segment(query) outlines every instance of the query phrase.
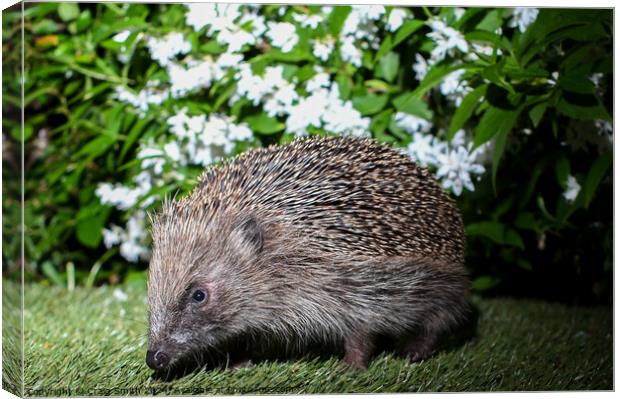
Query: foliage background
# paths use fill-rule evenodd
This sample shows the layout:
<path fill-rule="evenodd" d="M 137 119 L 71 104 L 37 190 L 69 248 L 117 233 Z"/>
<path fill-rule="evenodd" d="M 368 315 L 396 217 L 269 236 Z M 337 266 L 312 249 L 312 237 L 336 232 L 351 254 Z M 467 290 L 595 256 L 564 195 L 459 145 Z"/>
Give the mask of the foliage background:
<path fill-rule="evenodd" d="M 189 7 L 182 5 L 40 3 L 27 5 L 25 15 L 25 161 L 26 279 L 69 287 L 109 283 L 144 284 L 148 241 L 144 211 L 156 208 L 164 194 L 189 191 L 204 166 L 257 146 L 288 142 L 296 136 L 320 134 L 366 134 L 400 148 L 431 169 L 462 208 L 468 236 L 467 265 L 473 277 L 472 289 L 490 294 L 528 295 L 575 302 L 611 302 L 612 242 L 612 34 L 612 10 L 348 7 L 293 6 Z M 3 275 L 16 274 L 19 260 L 20 46 L 19 10 L 3 11 Z"/>

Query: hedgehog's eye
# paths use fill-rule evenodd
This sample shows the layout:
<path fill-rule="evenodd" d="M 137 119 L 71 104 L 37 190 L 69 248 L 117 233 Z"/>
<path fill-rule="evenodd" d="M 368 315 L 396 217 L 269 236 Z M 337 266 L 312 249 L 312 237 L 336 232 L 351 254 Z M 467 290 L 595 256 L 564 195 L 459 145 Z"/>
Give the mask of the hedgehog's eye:
<path fill-rule="evenodd" d="M 204 302 L 207 298 L 207 295 L 205 291 L 198 289 L 192 294 L 192 302 L 197 304 L 200 303 Z"/>

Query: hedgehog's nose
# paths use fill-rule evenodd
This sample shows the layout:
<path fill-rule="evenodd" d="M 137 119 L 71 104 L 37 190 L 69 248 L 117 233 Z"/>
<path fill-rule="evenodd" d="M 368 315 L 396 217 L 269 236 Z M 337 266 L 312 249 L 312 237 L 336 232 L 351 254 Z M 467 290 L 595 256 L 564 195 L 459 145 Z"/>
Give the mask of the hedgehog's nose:
<path fill-rule="evenodd" d="M 147 365 L 152 369 L 156 370 L 160 370 L 165 368 L 168 366 L 170 359 L 168 355 L 164 352 L 160 351 L 154 351 L 148 350 L 147 352 L 146 361 Z"/>

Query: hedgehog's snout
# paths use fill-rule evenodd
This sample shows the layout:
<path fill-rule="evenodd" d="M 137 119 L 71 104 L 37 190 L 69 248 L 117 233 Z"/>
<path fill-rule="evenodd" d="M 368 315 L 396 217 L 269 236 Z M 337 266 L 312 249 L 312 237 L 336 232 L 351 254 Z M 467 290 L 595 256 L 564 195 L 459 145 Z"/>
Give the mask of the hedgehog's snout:
<path fill-rule="evenodd" d="M 161 370 L 167 368 L 170 363 L 170 356 L 165 352 L 161 350 L 147 350 L 146 362 L 149 367 L 154 370 Z"/>

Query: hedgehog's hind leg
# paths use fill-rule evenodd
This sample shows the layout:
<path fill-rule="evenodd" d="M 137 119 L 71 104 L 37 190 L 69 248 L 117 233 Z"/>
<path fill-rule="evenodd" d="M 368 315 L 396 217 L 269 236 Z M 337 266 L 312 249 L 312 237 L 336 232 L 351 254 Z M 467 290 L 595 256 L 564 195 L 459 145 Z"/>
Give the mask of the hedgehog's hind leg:
<path fill-rule="evenodd" d="M 375 347 L 374 339 L 372 335 L 367 333 L 356 332 L 345 338 L 344 343 L 345 354 L 343 360 L 347 364 L 358 369 L 366 370 L 367 368 L 370 357 Z"/>
<path fill-rule="evenodd" d="M 412 334 L 403 339 L 401 339 L 397 347 L 397 353 L 401 356 L 406 358 L 412 362 L 418 362 L 426 359 L 432 356 L 436 348 L 439 334 L 435 331 L 420 331 L 420 332 Z"/>

